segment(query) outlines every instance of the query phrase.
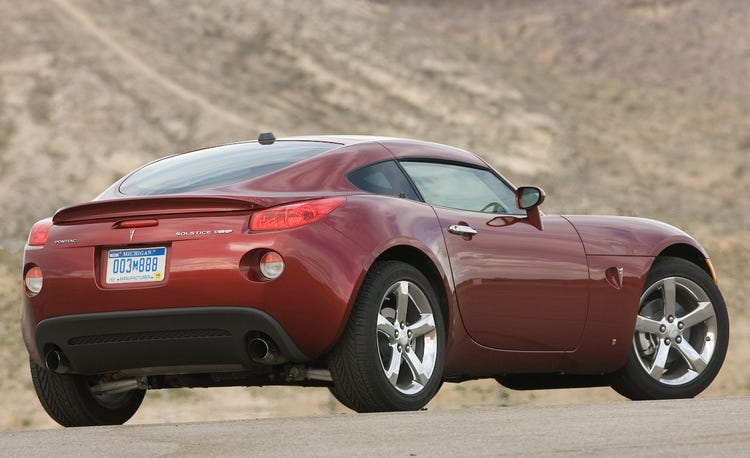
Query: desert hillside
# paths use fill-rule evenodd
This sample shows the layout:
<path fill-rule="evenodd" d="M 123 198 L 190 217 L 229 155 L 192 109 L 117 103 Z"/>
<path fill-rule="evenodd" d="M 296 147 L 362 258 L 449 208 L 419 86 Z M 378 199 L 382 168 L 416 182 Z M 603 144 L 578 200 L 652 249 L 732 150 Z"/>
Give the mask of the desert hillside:
<path fill-rule="evenodd" d="M 430 0 L 321 0 L 236 1 L 218 0 L 189 2 L 96 0 L 0 0 L 0 274 L 0 429 L 51 426 L 31 388 L 19 324 L 21 254 L 29 226 L 60 207 L 93 198 L 110 183 L 142 163 L 167 154 L 249 138 L 269 129 L 280 135 L 328 133 L 377 134 L 425 139 L 467 148 L 490 160 L 516 184 L 538 184 L 547 191 L 546 212 L 628 214 L 663 220 L 693 233 L 710 252 L 731 311 L 732 337 L 725 369 L 704 396 L 748 395 L 750 323 L 744 300 L 750 289 L 740 274 L 750 262 L 750 202 L 744 194 L 750 189 L 750 3 L 740 0 L 480 0 L 469 2 Z M 134 422 L 342 412 L 324 389 L 186 390 L 150 393 Z M 619 400 L 609 389 L 550 392 L 514 392 L 485 381 L 445 386 L 430 408 Z"/>

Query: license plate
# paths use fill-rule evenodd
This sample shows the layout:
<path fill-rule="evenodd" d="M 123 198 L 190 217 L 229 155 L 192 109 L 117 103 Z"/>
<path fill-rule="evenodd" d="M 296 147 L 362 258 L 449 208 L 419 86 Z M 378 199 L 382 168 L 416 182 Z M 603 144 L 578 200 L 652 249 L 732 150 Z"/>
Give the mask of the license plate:
<path fill-rule="evenodd" d="M 106 284 L 118 284 L 152 282 L 159 282 L 164 280 L 166 264 L 166 247 L 123 249 L 111 250 L 108 252 L 107 263 Z"/>

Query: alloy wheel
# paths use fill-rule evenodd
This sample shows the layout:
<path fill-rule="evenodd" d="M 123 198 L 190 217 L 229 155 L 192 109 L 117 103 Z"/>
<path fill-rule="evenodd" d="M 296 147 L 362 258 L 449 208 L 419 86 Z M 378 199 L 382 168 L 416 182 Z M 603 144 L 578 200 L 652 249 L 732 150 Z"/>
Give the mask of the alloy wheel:
<path fill-rule="evenodd" d="M 438 349 L 437 332 L 431 304 L 424 293 L 415 283 L 408 281 L 399 281 L 388 288 L 382 300 L 377 318 L 377 338 L 381 366 L 386 379 L 402 394 L 414 394 L 420 392 L 431 378 L 435 368 Z"/>
<path fill-rule="evenodd" d="M 693 281 L 683 277 L 666 277 L 652 284 L 643 294 L 640 301 L 641 307 L 636 323 L 633 343 L 636 356 L 641 366 L 654 380 L 667 385 L 684 385 L 694 380 L 705 370 L 712 358 L 716 347 L 717 337 L 717 319 L 713 305 L 706 291 Z"/>

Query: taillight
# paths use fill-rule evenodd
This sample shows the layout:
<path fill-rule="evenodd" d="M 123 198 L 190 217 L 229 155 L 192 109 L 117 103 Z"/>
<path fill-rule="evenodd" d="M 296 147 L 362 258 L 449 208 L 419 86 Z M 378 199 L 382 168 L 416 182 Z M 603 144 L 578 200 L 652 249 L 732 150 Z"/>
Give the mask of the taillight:
<path fill-rule="evenodd" d="M 27 271 L 24 277 L 25 284 L 27 293 L 30 296 L 34 296 L 38 294 L 41 290 L 43 285 L 43 276 L 41 268 L 37 266 L 34 266 Z"/>
<path fill-rule="evenodd" d="M 47 218 L 42 220 L 41 220 L 34 224 L 31 229 L 28 241 L 28 245 L 33 246 L 43 246 L 47 242 L 48 234 L 53 224 L 52 222 L 52 218 Z"/>
<path fill-rule="evenodd" d="M 312 223 L 319 220 L 331 212 L 339 206 L 345 201 L 345 197 L 332 197 L 276 207 L 260 211 L 254 214 L 251 218 L 249 226 L 252 231 L 261 231 L 287 229 L 301 226 Z"/>

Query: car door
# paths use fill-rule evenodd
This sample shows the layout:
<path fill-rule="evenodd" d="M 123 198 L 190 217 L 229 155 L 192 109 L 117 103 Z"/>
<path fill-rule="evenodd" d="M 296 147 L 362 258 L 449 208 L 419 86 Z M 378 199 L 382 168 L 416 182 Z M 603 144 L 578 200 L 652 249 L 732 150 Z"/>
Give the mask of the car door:
<path fill-rule="evenodd" d="M 401 161 L 402 165 L 426 202 L 432 205 L 441 224 L 450 260 L 461 317 L 470 336 L 481 345 L 502 350 L 533 351 L 562 351 L 576 349 L 585 324 L 588 307 L 588 269 L 582 242 L 572 225 L 561 216 L 543 216 L 541 230 L 526 219 L 526 212 L 517 208 L 513 189 L 490 170 L 462 164 L 419 161 Z"/>

